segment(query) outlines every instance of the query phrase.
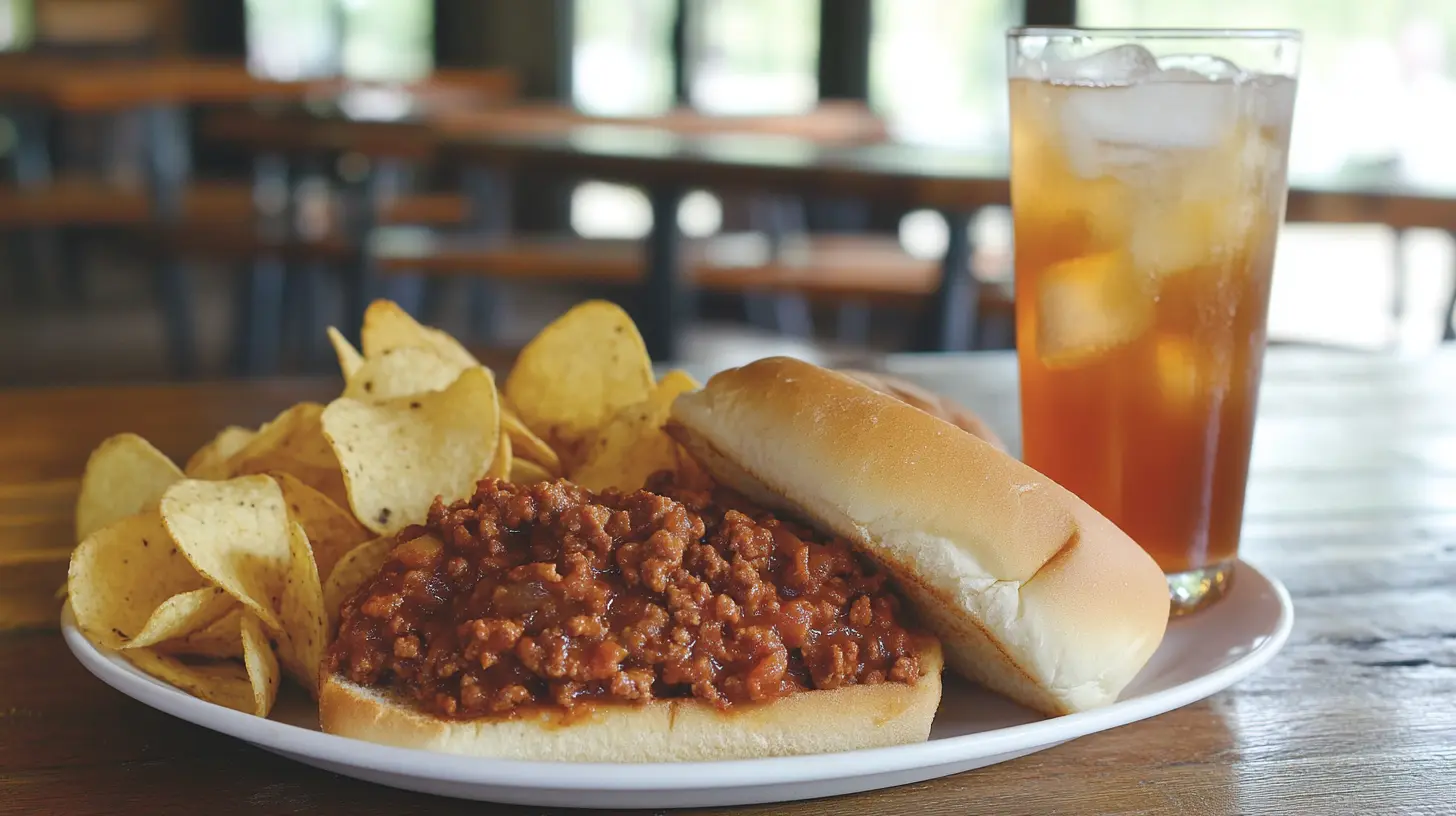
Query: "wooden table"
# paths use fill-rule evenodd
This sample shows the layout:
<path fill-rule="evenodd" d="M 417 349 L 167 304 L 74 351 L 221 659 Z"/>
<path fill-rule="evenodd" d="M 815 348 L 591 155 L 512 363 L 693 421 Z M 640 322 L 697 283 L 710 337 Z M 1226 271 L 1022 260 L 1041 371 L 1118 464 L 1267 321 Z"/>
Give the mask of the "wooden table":
<path fill-rule="evenodd" d="M 955 813 L 1450 813 L 1456 795 L 1456 349 L 1426 359 L 1398 359 L 1282 349 L 1269 354 L 1251 482 L 1243 553 L 1287 584 L 1296 602 L 1296 629 L 1285 651 L 1263 671 L 1202 703 L 1004 764 L 950 778 L 857 796 L 742 811 L 762 814 Z M 540 813 L 536 809 L 482 806 L 386 789 L 298 765 L 155 712 L 101 685 L 72 659 L 54 628 L 57 611 L 49 597 L 65 572 L 53 554 L 68 547 L 74 482 L 93 443 L 121 429 L 140 432 L 173 456 L 183 456 L 225 423 L 258 423 L 294 400 L 328 398 L 338 386 L 325 380 L 241 384 L 0 392 L 0 601 L 8 626 L 0 645 L 0 813 L 90 814 L 395 813 Z M 1014 360 L 1000 353 L 979 357 L 894 357 L 885 367 L 929 384 L 981 410 L 1012 444 L 1017 443 Z"/>
<path fill-rule="evenodd" d="M 655 359 L 672 359 L 688 313 L 676 212 L 685 192 L 696 185 L 718 190 L 785 193 L 800 196 L 823 195 L 938 209 L 947 222 L 949 240 L 941 261 L 941 278 L 919 346 L 927 349 L 954 350 L 967 348 L 976 328 L 977 281 L 970 268 L 972 249 L 967 223 L 979 208 L 1009 200 L 1004 157 L 894 143 L 826 144 L 789 136 L 749 133 L 685 133 L 664 129 L 597 124 L 583 125 L 551 134 L 484 133 L 440 124 L 443 153 L 466 166 L 490 166 L 514 171 L 607 179 L 646 187 L 653 214 L 653 227 L 647 238 L 647 267 L 643 290 L 652 319 L 643 326 L 644 336 Z"/>
<path fill-rule="evenodd" d="M 414 92 L 381 97 L 377 95 L 307 100 L 304 104 L 263 105 L 217 112 L 204 119 L 201 131 L 204 137 L 277 157 L 282 163 L 352 154 L 369 158 L 370 162 L 356 162 L 362 171 L 344 190 L 351 216 L 343 240 L 360 251 L 350 266 L 355 297 L 346 310 L 353 321 L 379 289 L 367 247 L 371 245 L 380 188 L 377 168 L 434 159 L 455 139 L 499 140 L 500 144 L 549 145 L 566 136 L 599 128 L 615 129 L 631 138 L 651 138 L 656 134 L 717 140 L 726 136 L 767 138 L 817 149 L 880 144 L 886 139 L 885 123 L 863 104 L 829 101 L 801 114 L 754 116 L 710 116 L 683 107 L 652 116 L 625 117 L 590 115 L 563 104 L 544 102 L 450 105 Z M 461 186 L 470 203 L 469 228 L 479 236 L 497 235 L 510 230 L 512 170 L 519 162 L 475 158 L 462 161 Z M 656 252 L 658 277 L 649 276 L 643 287 L 649 305 L 642 329 L 657 360 L 673 357 L 674 323 L 688 310 L 679 297 L 676 251 Z M 656 216 L 656 223 L 673 225 L 671 230 L 653 231 L 655 248 L 662 237 L 677 238 L 675 202 L 669 216 Z"/>

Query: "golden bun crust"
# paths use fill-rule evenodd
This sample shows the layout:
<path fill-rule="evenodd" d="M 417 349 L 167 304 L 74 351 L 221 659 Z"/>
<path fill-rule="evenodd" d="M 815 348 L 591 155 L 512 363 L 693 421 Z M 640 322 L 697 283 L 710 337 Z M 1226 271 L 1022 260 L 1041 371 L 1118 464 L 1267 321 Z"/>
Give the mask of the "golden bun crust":
<path fill-rule="evenodd" d="M 885 373 L 841 368 L 840 372 L 882 393 L 887 394 L 948 422 L 984 440 L 999 450 L 1006 451 L 1006 445 L 992 429 L 974 412 L 946 397 L 928 390 L 912 382 Z"/>
<path fill-rule="evenodd" d="M 941 694 L 942 657 L 938 643 L 926 636 L 920 655 L 923 676 L 914 684 L 889 683 L 802 692 L 762 705 L 736 706 L 725 712 L 695 700 L 655 701 L 644 706 L 604 705 L 578 718 L 525 717 L 514 719 L 447 720 L 427 715 L 380 692 L 351 683 L 335 675 L 324 678 L 319 700 L 321 727 L 325 732 L 394 746 L 473 756 L 525 760 L 585 762 L 647 762 L 704 761 L 827 753 L 926 741 Z"/>
<path fill-rule="evenodd" d="M 703 390 L 678 397 L 667 429 L 715 478 L 761 504 L 793 515 L 846 538 L 892 573 L 921 618 L 943 641 L 947 663 L 960 673 L 1045 714 L 1069 713 L 1110 704 L 1153 654 L 1164 634 L 1170 608 L 1163 574 L 1149 556 L 1113 524 L 1064 488 L 974 435 L 844 375 L 790 358 L 769 358 L 715 375 Z"/>

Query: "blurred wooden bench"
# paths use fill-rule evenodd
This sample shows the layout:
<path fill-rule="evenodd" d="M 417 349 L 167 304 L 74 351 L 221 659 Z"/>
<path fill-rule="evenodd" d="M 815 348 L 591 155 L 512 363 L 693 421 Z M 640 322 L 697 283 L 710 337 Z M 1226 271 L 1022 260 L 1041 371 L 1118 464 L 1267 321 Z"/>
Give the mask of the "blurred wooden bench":
<path fill-rule="evenodd" d="M 271 215 L 269 202 L 260 202 L 251 184 L 243 182 L 190 182 L 180 189 L 180 211 L 170 225 L 158 225 L 152 196 L 141 186 L 115 185 L 89 178 L 62 178 L 43 186 L 30 188 L 0 186 L 0 228 L 22 228 L 91 226 L 196 228 L 210 226 L 244 228 L 257 219 Z M 465 221 L 468 203 L 461 196 L 445 193 L 411 193 L 384 201 L 378 220 L 384 224 L 414 224 L 432 226 L 453 226 Z M 329 196 L 313 205 L 304 202 L 304 207 L 316 206 L 322 218 L 317 234 L 333 233 L 342 217 L 337 197 Z M 281 200 L 274 205 L 281 212 Z"/>
<path fill-rule="evenodd" d="M 812 302 L 835 305 L 913 308 L 926 305 L 938 289 L 941 275 L 939 261 L 913 258 L 891 237 L 856 235 L 788 236 L 776 247 L 761 234 L 732 234 L 684 242 L 684 268 L 689 284 L 700 291 L 740 295 L 797 295 Z M 637 285 L 644 279 L 645 259 L 642 241 L 546 236 L 511 236 L 492 239 L 444 236 L 421 230 L 380 230 L 374 245 L 374 260 L 381 275 L 464 276 L 535 284 L 568 282 L 616 286 Z M 983 283 L 978 303 L 983 325 L 1009 324 L 1014 307 L 1009 288 Z"/>

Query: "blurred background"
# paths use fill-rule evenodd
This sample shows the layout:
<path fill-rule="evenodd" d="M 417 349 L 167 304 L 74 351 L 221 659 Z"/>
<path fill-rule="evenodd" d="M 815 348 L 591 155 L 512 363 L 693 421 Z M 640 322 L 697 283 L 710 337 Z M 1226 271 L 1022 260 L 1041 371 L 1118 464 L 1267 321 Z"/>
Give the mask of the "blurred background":
<path fill-rule="evenodd" d="M 1011 233 L 1004 174 L 1007 130 L 1004 30 L 1015 25 L 1290 27 L 1305 31 L 1305 53 L 1291 155 L 1291 219 L 1281 238 L 1270 318 L 1271 340 L 1415 354 L 1452 340 L 1456 211 L 1456 4 L 1448 0 L 834 0 L 0 0 L 0 386 L 15 386 L 331 372 L 324 325 L 354 333 L 363 302 L 384 295 L 482 349 L 507 354 L 573 301 L 593 295 L 618 300 L 637 316 L 656 358 L 719 365 L 784 351 L 807 356 L 1013 347 Z"/>

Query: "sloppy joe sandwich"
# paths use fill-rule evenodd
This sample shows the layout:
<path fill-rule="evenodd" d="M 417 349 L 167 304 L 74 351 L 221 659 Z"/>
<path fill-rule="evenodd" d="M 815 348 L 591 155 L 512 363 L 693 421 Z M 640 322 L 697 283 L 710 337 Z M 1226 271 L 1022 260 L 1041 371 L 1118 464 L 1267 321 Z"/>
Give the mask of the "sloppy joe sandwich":
<path fill-rule="evenodd" d="M 470 499 L 433 505 L 424 524 L 405 528 L 381 570 L 341 604 L 339 631 L 321 667 L 320 719 L 324 731 L 377 742 L 454 753 L 521 759 L 624 762 L 727 759 L 839 751 L 926 740 L 939 700 L 942 662 L 938 641 L 921 630 L 884 573 L 843 540 L 774 516 L 731 490 L 682 488 L 666 471 L 653 477 L 644 490 L 595 494 L 565 480 L 521 486 L 486 478 Z"/>
<path fill-rule="evenodd" d="M 972 434 L 851 378 L 794 359 L 769 358 L 717 374 L 703 390 L 678 397 L 666 428 L 714 478 L 760 505 L 845 539 L 891 574 L 919 617 L 942 641 L 948 664 L 956 671 L 1043 713 L 1063 715 L 1111 703 L 1153 654 L 1164 634 L 1170 608 L 1165 580 L 1152 559 L 1117 527 L 1064 488 Z"/>

